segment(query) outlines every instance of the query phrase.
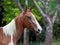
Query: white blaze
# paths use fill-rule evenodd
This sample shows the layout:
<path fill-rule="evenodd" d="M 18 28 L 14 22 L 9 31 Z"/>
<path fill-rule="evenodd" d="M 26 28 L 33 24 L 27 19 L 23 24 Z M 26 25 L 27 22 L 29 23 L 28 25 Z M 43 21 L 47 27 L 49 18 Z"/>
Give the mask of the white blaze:
<path fill-rule="evenodd" d="M 32 20 L 35 22 L 37 26 L 35 29 L 35 31 L 38 31 L 39 28 L 41 34 L 42 28 L 38 22 L 33 14 L 32 15 L 35 20 Z"/>
<path fill-rule="evenodd" d="M 37 20 L 35 19 L 37 27 L 40 31 L 41 34 L 42 28 L 39 24 Z"/>

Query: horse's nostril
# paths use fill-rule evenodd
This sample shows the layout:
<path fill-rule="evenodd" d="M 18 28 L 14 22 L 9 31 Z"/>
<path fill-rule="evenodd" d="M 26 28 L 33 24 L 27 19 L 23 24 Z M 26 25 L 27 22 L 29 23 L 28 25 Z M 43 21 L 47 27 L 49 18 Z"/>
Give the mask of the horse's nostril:
<path fill-rule="evenodd" d="M 40 31 L 40 29 L 37 30 Z"/>

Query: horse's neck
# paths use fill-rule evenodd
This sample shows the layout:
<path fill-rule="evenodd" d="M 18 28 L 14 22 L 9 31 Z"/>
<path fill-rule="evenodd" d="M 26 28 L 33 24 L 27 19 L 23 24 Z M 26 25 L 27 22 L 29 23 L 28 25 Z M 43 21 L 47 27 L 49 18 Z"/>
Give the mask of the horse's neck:
<path fill-rule="evenodd" d="M 16 33 L 17 31 L 16 36 L 18 40 L 19 38 L 22 34 L 24 29 L 21 17 L 20 16 L 22 15 L 18 16 L 15 18 L 16 30 L 17 30 Z"/>
<path fill-rule="evenodd" d="M 15 19 L 13 19 L 10 23 L 3 27 L 3 31 L 5 34 L 6 35 L 13 35 L 15 33 L 16 29 L 15 23 Z"/>

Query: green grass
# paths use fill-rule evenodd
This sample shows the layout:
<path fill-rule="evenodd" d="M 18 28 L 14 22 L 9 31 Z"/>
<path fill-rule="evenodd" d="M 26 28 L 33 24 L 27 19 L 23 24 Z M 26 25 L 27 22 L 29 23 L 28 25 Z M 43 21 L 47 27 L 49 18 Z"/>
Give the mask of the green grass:
<path fill-rule="evenodd" d="M 52 42 L 52 45 L 60 45 L 60 41 L 54 41 L 56 42 Z M 32 45 L 44 45 L 44 43 L 34 43 L 33 41 Z"/>
<path fill-rule="evenodd" d="M 60 45 L 60 41 L 55 41 L 54 40 L 53 45 Z"/>
<path fill-rule="evenodd" d="M 60 41 L 54 41 L 53 43 L 52 41 L 52 45 L 60 45 Z M 38 43 L 34 42 L 30 45 L 44 45 L 44 43 Z"/>
<path fill-rule="evenodd" d="M 39 42 L 41 43 L 37 42 L 33 42 L 29 44 L 32 45 L 44 45 L 44 43 Z M 52 45 L 60 45 L 60 41 L 54 41 L 53 40 Z M 23 45 L 21 42 L 20 44 L 16 44 L 19 45 Z"/>

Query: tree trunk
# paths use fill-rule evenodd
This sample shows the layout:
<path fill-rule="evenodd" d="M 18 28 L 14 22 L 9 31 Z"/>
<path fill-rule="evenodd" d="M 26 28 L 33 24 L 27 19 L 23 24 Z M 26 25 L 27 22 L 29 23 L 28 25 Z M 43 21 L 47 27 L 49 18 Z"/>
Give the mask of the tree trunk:
<path fill-rule="evenodd" d="M 25 27 L 24 34 L 24 45 L 29 45 L 29 30 L 26 28 Z"/>
<path fill-rule="evenodd" d="M 46 45 L 52 45 L 52 38 L 53 34 L 52 36 L 53 30 L 53 25 L 48 23 L 47 22 L 46 33 L 45 44 Z"/>

